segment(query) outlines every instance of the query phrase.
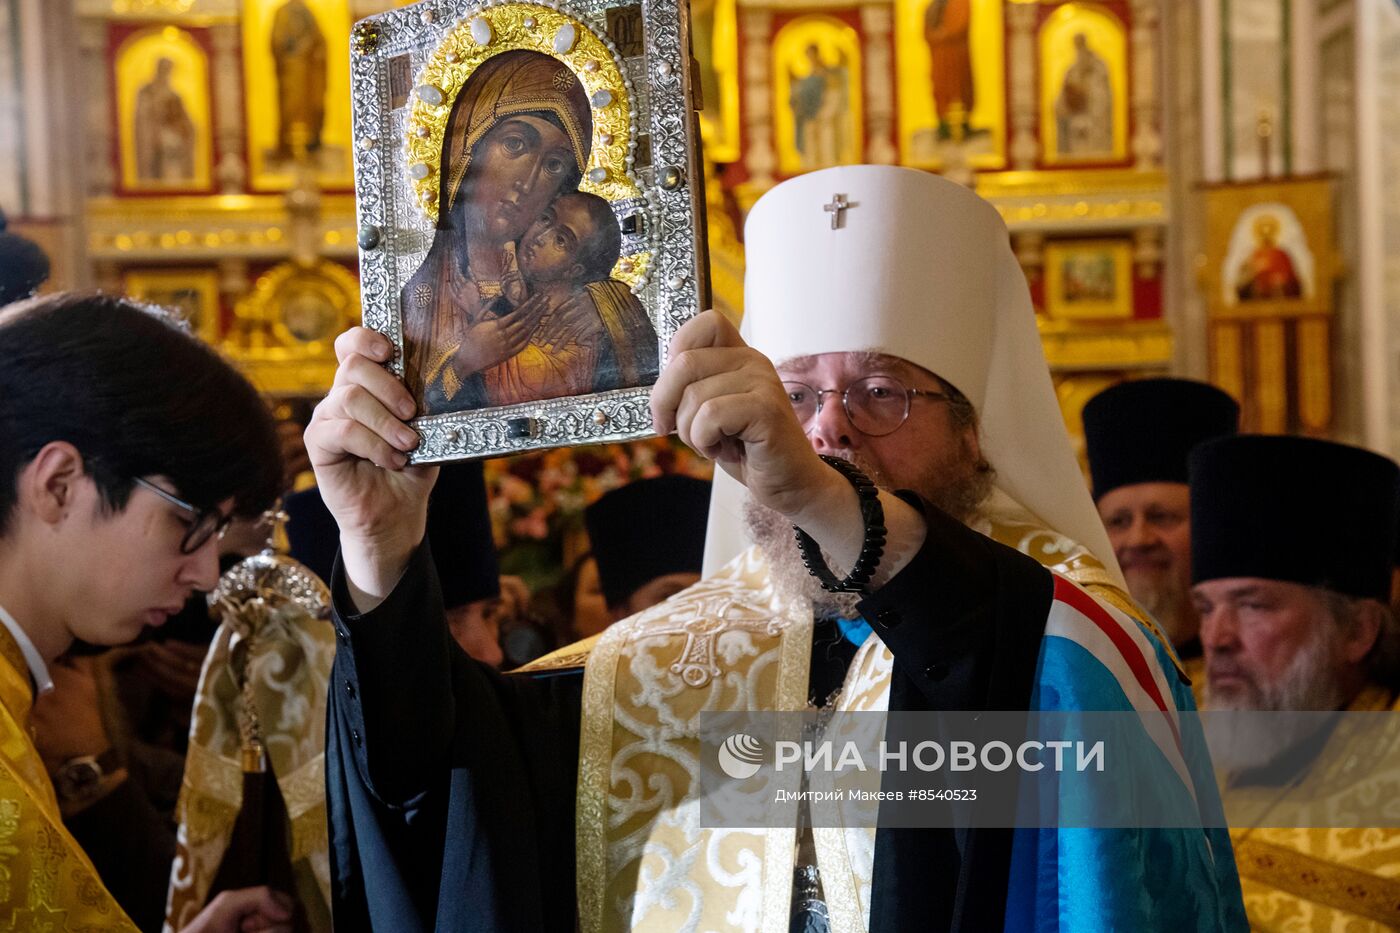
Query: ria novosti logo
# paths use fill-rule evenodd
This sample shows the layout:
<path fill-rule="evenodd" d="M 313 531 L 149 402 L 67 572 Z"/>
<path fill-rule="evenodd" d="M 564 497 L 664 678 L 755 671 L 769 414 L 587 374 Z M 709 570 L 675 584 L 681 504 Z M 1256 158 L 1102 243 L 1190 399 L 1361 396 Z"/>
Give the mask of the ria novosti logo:
<path fill-rule="evenodd" d="M 746 733 L 735 733 L 727 738 L 720 747 L 717 753 L 719 766 L 726 775 L 735 780 L 745 780 L 755 775 L 763 765 L 765 757 L 763 743 L 758 739 Z"/>

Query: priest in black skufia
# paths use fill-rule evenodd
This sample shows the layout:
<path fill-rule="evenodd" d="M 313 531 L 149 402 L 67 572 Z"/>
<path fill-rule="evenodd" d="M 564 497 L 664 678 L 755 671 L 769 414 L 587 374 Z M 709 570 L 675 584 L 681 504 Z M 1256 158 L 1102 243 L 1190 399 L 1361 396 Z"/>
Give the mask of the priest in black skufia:
<path fill-rule="evenodd" d="M 0 211 L 0 306 L 29 297 L 48 279 L 50 272 L 50 262 L 43 250 L 31 240 L 16 233 L 7 230 L 7 218 Z"/>
<path fill-rule="evenodd" d="M 502 644 L 503 635 L 513 636 L 515 641 L 535 646 L 527 661 L 545 652 L 540 637 L 526 627 L 505 634 L 500 631 L 498 608 L 501 594 L 500 568 L 492 542 L 492 531 L 482 465 L 478 462 L 444 465 L 429 501 L 427 535 L 441 587 L 448 628 L 454 640 L 470 657 L 499 670 L 508 660 Z"/>
<path fill-rule="evenodd" d="M 1206 671 L 1205 707 L 1239 861 L 1246 910 L 1254 930 L 1400 930 L 1400 831 L 1387 807 L 1400 796 L 1395 717 L 1400 710 L 1400 629 L 1388 608 L 1396 509 L 1400 504 L 1400 467 L 1389 458 L 1361 448 L 1311 438 L 1243 435 L 1202 444 L 1191 455 L 1194 597 L 1200 616 Z"/>
<path fill-rule="evenodd" d="M 1083 408 L 1083 424 L 1094 498 L 1133 599 L 1149 613 L 1167 634 L 1194 680 L 1200 652 L 1197 618 L 1190 599 L 1191 531 L 1187 459 L 1192 449 L 1201 442 L 1237 433 L 1240 407 L 1228 393 L 1206 383 L 1176 378 L 1155 378 L 1120 383 L 1095 395 Z"/>
<path fill-rule="evenodd" d="M 585 522 L 602 592 L 615 622 L 657 604 L 699 581 L 704 557 L 705 528 L 712 485 L 707 481 L 683 475 L 669 475 L 634 481 L 605 494 L 585 510 Z"/>

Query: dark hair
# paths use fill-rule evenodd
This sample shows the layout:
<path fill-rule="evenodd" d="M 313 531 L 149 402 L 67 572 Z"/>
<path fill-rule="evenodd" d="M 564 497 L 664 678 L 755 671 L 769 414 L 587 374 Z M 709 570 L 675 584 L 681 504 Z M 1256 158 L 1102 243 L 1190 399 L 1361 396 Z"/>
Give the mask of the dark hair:
<path fill-rule="evenodd" d="M 580 198 L 595 230 L 594 234 L 579 244 L 577 260 L 584 269 L 583 282 L 588 283 L 607 280 L 620 257 L 621 235 L 617 219 L 606 199 L 588 192 L 571 192 L 561 197 Z"/>
<path fill-rule="evenodd" d="M 212 507 L 231 496 L 238 514 L 251 517 L 266 509 L 280 493 L 280 454 L 272 416 L 253 386 L 214 350 L 194 337 L 174 315 L 115 296 L 63 293 L 16 303 L 0 314 L 0 534 L 4 533 L 16 501 L 18 475 L 46 444 L 62 440 L 75 445 L 106 504 L 115 511 L 124 508 L 136 477 L 162 475 L 170 479 L 179 495 L 199 507 Z"/>
<path fill-rule="evenodd" d="M 37 244 L 26 238 L 17 234 L 6 232 L 6 221 L 4 215 L 0 213 L 0 306 L 29 297 L 50 275 L 50 264 L 47 256 Z"/>

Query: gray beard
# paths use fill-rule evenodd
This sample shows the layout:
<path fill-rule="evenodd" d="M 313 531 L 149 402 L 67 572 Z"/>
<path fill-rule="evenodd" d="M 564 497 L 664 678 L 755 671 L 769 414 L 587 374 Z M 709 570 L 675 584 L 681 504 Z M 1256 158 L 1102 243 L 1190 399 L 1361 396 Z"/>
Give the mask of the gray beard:
<path fill-rule="evenodd" d="M 854 619 L 861 616 L 857 607 L 864 597 L 854 593 L 832 593 L 823 589 L 819 581 L 808 572 L 797 545 L 792 524 L 781 514 L 746 497 L 744 519 L 750 540 L 765 554 L 774 588 L 785 601 L 810 600 L 815 617 Z M 931 465 L 921 474 L 914 489 L 920 496 L 960 521 L 968 524 L 977 517 L 978 509 L 990 494 L 995 473 L 985 462 L 975 464 L 970 457 L 954 455 Z M 893 488 L 887 477 L 860 455 L 847 455 L 846 459 L 855 465 L 881 489 L 890 492 Z M 838 566 L 823 548 L 822 558 L 838 577 L 844 577 L 850 568 Z"/>
<path fill-rule="evenodd" d="M 1319 626 L 1312 642 L 1300 650 L 1292 663 L 1275 685 L 1253 684 L 1224 698 L 1213 694 L 1207 672 L 1204 708 L 1210 712 L 1251 711 L 1284 712 L 1332 711 L 1341 708 L 1345 698 L 1335 675 L 1336 661 L 1330 640 L 1332 626 Z M 1207 716 L 1211 752 L 1217 768 L 1227 773 L 1263 767 L 1313 735 L 1326 720 L 1318 716 L 1272 717 L 1268 729 L 1261 729 L 1257 717 Z"/>

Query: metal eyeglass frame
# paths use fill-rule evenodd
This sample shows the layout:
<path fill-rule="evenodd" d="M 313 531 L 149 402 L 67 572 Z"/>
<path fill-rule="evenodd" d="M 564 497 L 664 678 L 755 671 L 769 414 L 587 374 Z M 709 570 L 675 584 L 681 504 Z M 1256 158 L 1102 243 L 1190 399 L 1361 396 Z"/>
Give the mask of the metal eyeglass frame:
<path fill-rule="evenodd" d="M 192 554 L 199 550 L 212 536 L 222 539 L 234 516 L 224 514 L 216 507 L 201 509 L 141 477 L 133 477 L 134 483 L 151 492 L 168 502 L 191 514 L 193 518 L 181 542 L 180 550 L 182 554 Z M 208 524 L 210 515 L 218 517 L 214 524 Z M 200 533 L 201 527 L 209 530 Z"/>
<path fill-rule="evenodd" d="M 892 376 L 880 374 L 874 374 L 854 380 L 843 389 L 820 389 L 799 380 L 782 380 L 785 389 L 789 386 L 800 386 L 812 392 L 816 397 L 816 408 L 811 417 L 804 421 L 798 421 L 805 430 L 820 414 L 824 405 L 824 396 L 828 394 L 840 394 L 843 412 L 850 424 L 868 437 L 882 437 L 894 433 L 908 420 L 912 400 L 916 395 L 931 399 L 952 402 L 952 397 L 945 392 L 906 387 L 903 382 Z M 899 422 L 886 431 L 876 432 L 867 431 L 858 425 L 849 408 L 848 399 L 850 390 L 859 384 L 875 378 L 885 380 L 904 390 L 904 410 Z"/>

